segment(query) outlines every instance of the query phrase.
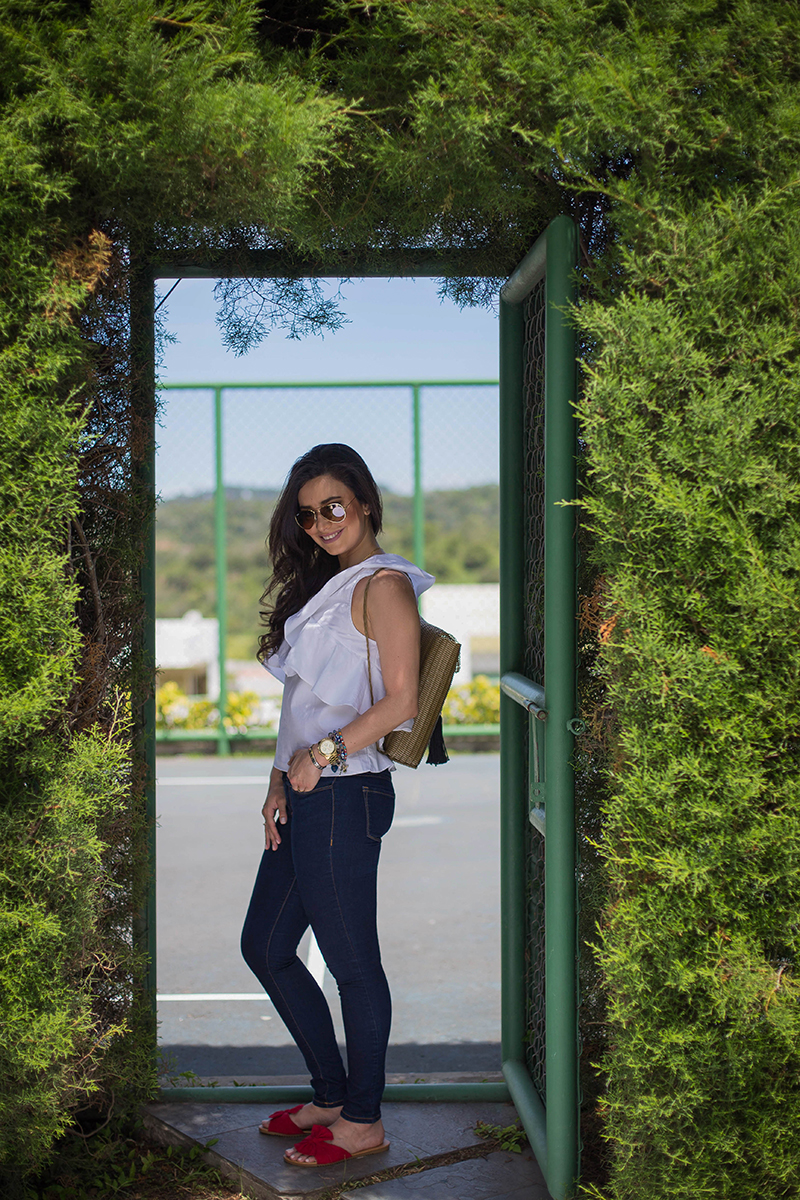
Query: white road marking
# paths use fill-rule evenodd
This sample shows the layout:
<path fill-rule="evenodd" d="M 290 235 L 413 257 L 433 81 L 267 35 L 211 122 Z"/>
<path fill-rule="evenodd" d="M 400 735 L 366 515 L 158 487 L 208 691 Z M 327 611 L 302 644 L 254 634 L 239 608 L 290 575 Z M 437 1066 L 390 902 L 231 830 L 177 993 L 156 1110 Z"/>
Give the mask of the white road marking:
<path fill-rule="evenodd" d="M 158 778 L 156 782 L 160 786 L 198 786 L 265 785 L 269 783 L 270 777 L 265 775 L 243 776 L 225 776 L 171 777 Z"/>
<path fill-rule="evenodd" d="M 158 1003 L 167 1002 L 198 1002 L 239 1001 L 255 1001 L 268 1002 L 268 998 L 264 992 L 258 993 L 186 993 L 158 994 L 156 998 Z M 306 966 L 319 986 L 323 985 L 324 974 L 327 968 L 316 940 L 312 932 L 306 959 Z"/>
<path fill-rule="evenodd" d="M 320 987 L 322 987 L 326 970 L 326 965 L 313 932 L 312 931 L 306 959 L 306 966 L 312 976 Z"/>
<path fill-rule="evenodd" d="M 259 993 L 190 993 L 168 994 L 158 994 L 156 998 L 158 1002 L 194 1002 L 217 1001 L 254 1001 L 269 1002 L 266 995 L 263 991 Z"/>
<path fill-rule="evenodd" d="M 426 815 L 417 816 L 401 817 L 397 818 L 393 821 L 392 828 L 399 827 L 428 826 L 442 824 L 444 820 L 443 816 Z"/>
<path fill-rule="evenodd" d="M 268 785 L 270 776 L 200 776 L 198 777 L 179 777 L 161 778 L 157 780 L 158 786 L 225 786 L 240 785 L 245 786 Z M 402 816 L 394 819 L 392 828 L 406 827 L 431 826 L 443 823 L 445 818 L 441 816 L 428 815 Z"/>

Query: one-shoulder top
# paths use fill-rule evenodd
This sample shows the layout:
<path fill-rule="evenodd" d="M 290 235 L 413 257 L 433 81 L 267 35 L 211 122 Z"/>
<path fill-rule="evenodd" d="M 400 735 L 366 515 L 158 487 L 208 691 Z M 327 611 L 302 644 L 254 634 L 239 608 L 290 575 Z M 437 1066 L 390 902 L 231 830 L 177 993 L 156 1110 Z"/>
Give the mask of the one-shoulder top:
<path fill-rule="evenodd" d="M 336 574 L 296 613 L 286 619 L 282 646 L 267 660 L 266 667 L 284 686 L 274 766 L 285 772 L 295 751 L 314 744 L 334 730 L 343 727 L 371 707 L 365 636 L 353 624 L 351 608 L 353 592 L 359 580 L 385 567 L 407 574 L 417 598 L 434 583 L 434 577 L 398 555 L 380 553 Z M 379 742 L 348 756 L 348 774 L 395 769 Z M 370 638 L 372 688 L 376 702 L 386 696 L 377 644 Z M 320 774 L 328 777 L 335 773 L 328 766 Z M 411 729 L 410 720 L 397 728 Z"/>

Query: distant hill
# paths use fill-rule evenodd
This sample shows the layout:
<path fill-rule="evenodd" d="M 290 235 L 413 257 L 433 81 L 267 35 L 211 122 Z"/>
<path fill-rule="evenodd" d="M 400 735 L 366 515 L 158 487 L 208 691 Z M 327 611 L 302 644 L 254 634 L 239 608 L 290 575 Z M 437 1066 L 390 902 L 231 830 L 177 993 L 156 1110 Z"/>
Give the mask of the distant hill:
<path fill-rule="evenodd" d="M 157 617 L 181 617 L 188 609 L 197 609 L 205 616 L 216 616 L 212 495 L 207 494 L 168 500 L 159 505 L 156 516 Z M 426 495 L 426 567 L 442 582 L 496 582 L 499 578 L 499 489 L 495 484 L 466 489 L 431 492 Z M 230 657 L 248 657 L 254 652 L 258 627 L 258 604 L 268 573 L 265 539 L 277 492 L 264 490 L 226 489 L 228 592 Z M 412 498 L 384 492 L 384 530 L 380 538 L 383 549 L 412 558 Z"/>

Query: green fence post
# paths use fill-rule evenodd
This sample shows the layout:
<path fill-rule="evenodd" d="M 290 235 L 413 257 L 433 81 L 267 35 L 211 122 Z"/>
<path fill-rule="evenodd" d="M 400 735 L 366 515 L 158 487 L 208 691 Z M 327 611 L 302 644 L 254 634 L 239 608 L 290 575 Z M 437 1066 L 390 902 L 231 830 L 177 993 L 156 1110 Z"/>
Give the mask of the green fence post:
<path fill-rule="evenodd" d="M 414 560 L 417 566 L 424 570 L 425 564 L 424 504 L 422 476 L 421 393 L 421 384 L 412 384 L 413 453 L 414 483 L 413 514 L 413 546 Z"/>
<path fill-rule="evenodd" d="M 577 255 L 577 230 L 571 219 L 561 215 L 549 225 L 547 237 L 545 364 L 545 582 L 544 586 L 545 692 L 549 716 L 545 728 L 546 797 L 545 934 L 546 1073 L 547 1077 L 548 1186 L 556 1198 L 573 1194 L 578 1166 L 578 1117 L 577 1092 L 575 827 L 574 736 L 568 725 L 575 716 L 576 627 L 575 510 L 571 505 L 576 495 L 576 356 L 574 331 L 566 310 L 575 295 L 574 273 Z"/>
<path fill-rule="evenodd" d="M 230 744 L 225 725 L 225 718 L 227 714 L 227 680 L 226 676 L 227 640 L 227 573 L 226 550 L 226 525 L 223 450 L 223 419 L 222 388 L 218 386 L 214 388 L 215 456 L 214 534 L 215 540 L 216 585 L 218 636 L 219 695 L 218 701 L 219 727 L 217 750 L 220 756 L 229 756 Z"/>

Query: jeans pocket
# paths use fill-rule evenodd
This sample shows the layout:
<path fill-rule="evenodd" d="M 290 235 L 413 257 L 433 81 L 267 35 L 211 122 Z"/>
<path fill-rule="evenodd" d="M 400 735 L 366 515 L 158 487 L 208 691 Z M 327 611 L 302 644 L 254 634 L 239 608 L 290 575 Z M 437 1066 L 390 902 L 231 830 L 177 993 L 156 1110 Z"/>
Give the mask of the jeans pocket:
<path fill-rule="evenodd" d="M 372 841 L 379 842 L 389 829 L 393 819 L 395 802 L 394 794 L 366 786 L 363 789 L 366 820 L 366 835 Z"/>

